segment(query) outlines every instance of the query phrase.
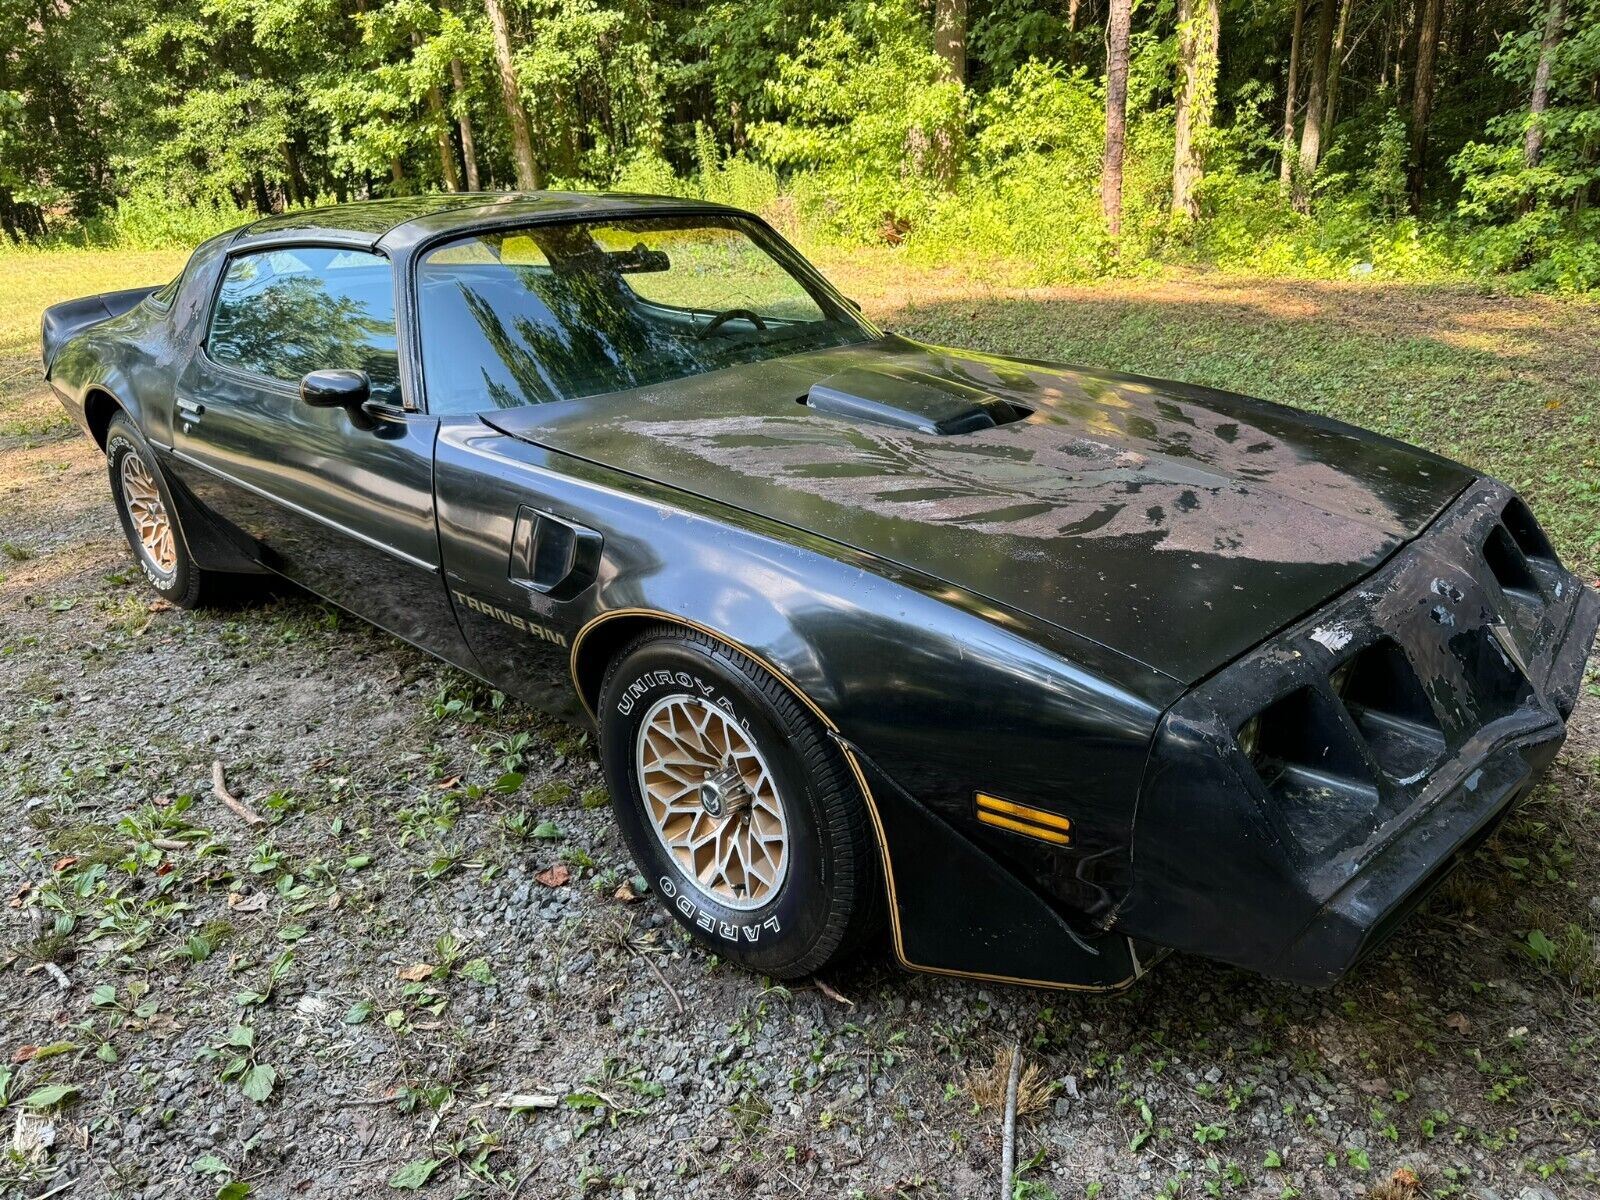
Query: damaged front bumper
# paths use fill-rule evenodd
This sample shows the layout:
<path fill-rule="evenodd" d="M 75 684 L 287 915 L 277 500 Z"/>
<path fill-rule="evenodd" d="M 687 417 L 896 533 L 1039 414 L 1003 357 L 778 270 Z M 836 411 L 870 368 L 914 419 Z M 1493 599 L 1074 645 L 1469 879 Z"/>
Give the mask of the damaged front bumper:
<path fill-rule="evenodd" d="M 1479 844 L 1548 767 L 1562 742 L 1600 619 L 1600 596 L 1562 568 L 1524 503 L 1501 484 L 1486 480 L 1470 488 L 1426 532 L 1358 587 L 1196 687 L 1170 710 L 1158 731 L 1140 800 L 1134 833 L 1133 886 L 1114 919 L 1114 928 L 1133 937 L 1227 961 L 1273 977 L 1314 985 L 1331 984 L 1388 935 L 1463 857 Z"/>

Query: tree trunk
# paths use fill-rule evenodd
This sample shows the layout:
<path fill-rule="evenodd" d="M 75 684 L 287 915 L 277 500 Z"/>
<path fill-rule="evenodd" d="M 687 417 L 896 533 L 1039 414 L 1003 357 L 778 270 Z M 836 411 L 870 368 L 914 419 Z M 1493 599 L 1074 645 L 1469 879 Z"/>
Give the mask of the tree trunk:
<path fill-rule="evenodd" d="M 272 204 L 262 172 L 258 169 L 252 172 L 251 179 L 251 185 L 254 205 L 259 213 L 263 216 L 272 214 Z"/>
<path fill-rule="evenodd" d="M 957 83 L 965 83 L 967 16 L 967 0 L 935 0 L 934 23 L 935 51 L 944 62 L 947 77 Z"/>
<path fill-rule="evenodd" d="M 491 26 L 503 104 L 511 131 L 513 156 L 519 190 L 539 190 L 542 182 L 534 154 L 528 117 L 520 96 L 514 67 L 507 21 L 499 0 L 483 0 Z"/>
<path fill-rule="evenodd" d="M 1289 61 L 1287 71 L 1284 122 L 1282 130 L 1280 168 L 1280 183 L 1286 190 L 1291 182 L 1294 163 L 1294 138 L 1296 126 L 1296 105 L 1298 90 L 1298 79 L 1305 0 L 1296 0 L 1293 21 Z"/>
<path fill-rule="evenodd" d="M 1411 210 L 1416 214 L 1421 207 L 1426 159 L 1427 136 L 1433 98 L 1435 65 L 1441 18 L 1441 0 L 1419 0 L 1423 6 L 1418 25 L 1416 64 L 1414 78 L 1408 183 Z"/>
<path fill-rule="evenodd" d="M 1308 89 L 1303 127 L 1293 191 L 1295 208 L 1303 213 L 1309 209 L 1309 192 L 1319 165 L 1322 146 L 1322 120 L 1326 103 L 1328 72 L 1334 25 L 1335 0 L 1319 0 L 1317 25 L 1313 49 L 1312 72 Z"/>
<path fill-rule="evenodd" d="M 1335 122 L 1339 88 L 1348 24 L 1352 9 L 1352 0 L 1341 0 L 1339 15 L 1330 53 L 1325 104 L 1321 125 L 1324 136 L 1332 132 Z"/>
<path fill-rule="evenodd" d="M 1530 105 L 1530 122 L 1526 133 L 1524 150 L 1526 165 L 1531 168 L 1538 166 L 1542 155 L 1544 133 L 1540 118 L 1547 109 L 1549 101 L 1549 84 L 1554 57 L 1563 33 L 1566 14 L 1566 0 L 1550 0 L 1534 79 Z"/>
<path fill-rule="evenodd" d="M 1183 76 L 1176 99 L 1172 218 L 1194 220 L 1200 216 L 1196 187 L 1203 177 L 1205 146 L 1215 105 L 1220 29 L 1220 0 L 1179 0 L 1178 13 L 1179 58 Z"/>
<path fill-rule="evenodd" d="M 473 133 L 468 106 L 469 102 L 462 65 L 458 58 L 452 58 L 451 64 L 453 99 L 458 114 L 457 120 L 465 169 L 467 190 L 474 192 L 480 190 L 480 185 Z"/>
<path fill-rule="evenodd" d="M 396 193 L 405 182 L 405 177 L 403 165 L 399 155 L 391 156 L 390 165 L 392 182 L 396 187 Z"/>
<path fill-rule="evenodd" d="M 449 124 L 440 87 L 436 82 L 429 82 L 426 95 L 430 124 L 433 130 L 439 161 L 442 181 L 448 191 L 459 193 L 462 189 L 460 175 L 449 130 Z M 420 47 L 424 40 L 420 31 L 412 30 L 413 47 Z"/>
<path fill-rule="evenodd" d="M 282 145 L 286 168 L 286 189 L 291 202 L 297 205 L 303 203 L 310 198 L 304 180 L 297 153 L 292 141 L 287 141 Z"/>
<path fill-rule="evenodd" d="M 1121 237 L 1123 164 L 1126 136 L 1126 108 L 1129 65 L 1129 46 L 1132 0 L 1109 0 L 1106 40 L 1107 48 L 1105 141 L 1102 180 L 1102 206 L 1111 238 Z"/>
<path fill-rule="evenodd" d="M 444 108 L 441 92 L 437 84 L 429 87 L 428 101 L 434 129 L 443 180 L 447 189 L 452 192 L 462 192 L 462 182 Z"/>

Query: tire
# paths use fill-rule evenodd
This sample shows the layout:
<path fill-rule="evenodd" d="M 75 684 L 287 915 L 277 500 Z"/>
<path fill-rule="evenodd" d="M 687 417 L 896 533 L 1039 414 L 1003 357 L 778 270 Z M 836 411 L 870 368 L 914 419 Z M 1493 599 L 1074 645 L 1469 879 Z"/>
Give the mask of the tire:
<path fill-rule="evenodd" d="M 664 624 L 645 632 L 614 657 L 601 684 L 599 719 L 601 756 L 618 823 L 635 861 L 661 900 L 694 937 L 723 958 L 778 979 L 809 975 L 857 950 L 881 925 L 883 904 L 878 850 L 866 804 L 841 752 L 818 721 L 787 687 L 751 659 L 699 631 Z M 737 771 L 728 771 L 729 751 L 737 751 Z"/>
<path fill-rule="evenodd" d="M 126 416 L 119 413 L 109 423 L 106 438 L 106 454 L 112 495 L 124 533 L 135 558 L 151 586 L 165 599 L 182 608 L 197 608 L 219 591 L 223 577 L 198 567 L 189 552 L 172 494 L 149 446 Z M 165 522 L 165 538 L 158 537 L 154 549 L 141 536 L 141 527 L 148 531 Z"/>

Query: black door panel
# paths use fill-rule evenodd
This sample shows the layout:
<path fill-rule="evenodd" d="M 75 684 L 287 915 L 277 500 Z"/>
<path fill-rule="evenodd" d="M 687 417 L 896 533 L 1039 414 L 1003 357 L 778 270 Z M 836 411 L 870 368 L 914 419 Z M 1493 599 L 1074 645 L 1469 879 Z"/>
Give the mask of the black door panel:
<path fill-rule="evenodd" d="M 289 247 L 236 258 L 227 268 L 210 325 L 217 352 L 251 368 L 219 363 L 205 347 L 196 348 L 177 383 L 172 457 L 176 474 L 212 515 L 246 537 L 262 564 L 357 614 L 468 669 L 474 669 L 443 586 L 433 502 L 433 452 L 438 420 L 399 408 L 393 336 L 392 283 L 387 262 L 373 255 L 324 247 Z M 314 408 L 301 400 L 294 374 L 306 366 L 367 370 L 376 396 L 395 403 L 373 406 L 371 422 L 337 408 Z"/>

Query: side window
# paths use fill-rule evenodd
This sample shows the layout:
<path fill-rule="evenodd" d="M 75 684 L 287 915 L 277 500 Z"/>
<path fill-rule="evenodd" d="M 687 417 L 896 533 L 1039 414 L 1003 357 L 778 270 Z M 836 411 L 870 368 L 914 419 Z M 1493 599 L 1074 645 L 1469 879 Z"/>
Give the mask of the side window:
<path fill-rule="evenodd" d="M 323 247 L 292 247 L 239 256 L 229 263 L 212 315 L 206 350 L 215 361 L 293 384 L 313 370 L 339 368 L 366 371 L 375 400 L 400 404 L 392 274 L 388 259 L 363 252 Z"/>

